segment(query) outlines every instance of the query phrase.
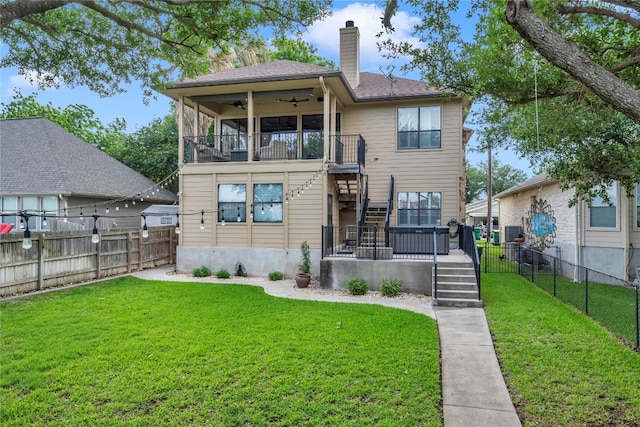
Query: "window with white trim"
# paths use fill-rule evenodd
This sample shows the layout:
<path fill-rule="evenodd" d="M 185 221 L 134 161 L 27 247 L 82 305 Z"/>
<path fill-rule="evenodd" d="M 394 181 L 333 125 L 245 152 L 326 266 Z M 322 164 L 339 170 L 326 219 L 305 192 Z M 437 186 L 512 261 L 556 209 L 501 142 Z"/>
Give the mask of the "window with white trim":
<path fill-rule="evenodd" d="M 398 226 L 435 226 L 441 224 L 441 192 L 398 192 Z"/>
<path fill-rule="evenodd" d="M 397 129 L 398 137 L 397 146 L 399 150 L 441 148 L 441 110 L 440 106 L 429 106 L 426 107 L 398 108 L 398 125 Z"/>
<path fill-rule="evenodd" d="M 610 203 L 607 203 L 602 197 L 598 196 L 593 198 L 589 211 L 590 227 L 595 228 L 617 228 L 617 189 L 615 185 L 611 185 L 607 190 L 607 194 Z"/>
<path fill-rule="evenodd" d="M 218 222 L 222 222 L 223 218 L 225 222 L 246 222 L 246 184 L 218 184 Z"/>
<path fill-rule="evenodd" d="M 253 221 L 257 223 L 281 223 L 283 220 L 283 184 L 254 184 L 253 201 Z"/>

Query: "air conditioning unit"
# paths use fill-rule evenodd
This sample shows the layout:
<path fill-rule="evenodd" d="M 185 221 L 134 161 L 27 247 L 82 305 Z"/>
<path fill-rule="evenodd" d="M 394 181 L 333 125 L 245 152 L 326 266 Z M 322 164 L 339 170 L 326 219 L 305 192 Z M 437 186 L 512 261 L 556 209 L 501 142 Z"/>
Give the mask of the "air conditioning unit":
<path fill-rule="evenodd" d="M 509 226 L 505 226 L 505 232 L 504 230 L 505 236 L 505 242 L 514 242 L 514 239 L 523 233 L 522 228 L 523 227 L 515 225 L 511 225 Z"/>

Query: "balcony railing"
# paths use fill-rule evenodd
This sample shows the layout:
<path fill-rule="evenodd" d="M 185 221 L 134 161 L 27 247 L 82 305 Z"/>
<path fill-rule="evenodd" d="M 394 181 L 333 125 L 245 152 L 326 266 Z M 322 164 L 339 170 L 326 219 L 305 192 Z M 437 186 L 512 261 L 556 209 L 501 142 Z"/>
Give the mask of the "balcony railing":
<path fill-rule="evenodd" d="M 322 132 L 314 131 L 303 131 L 301 132 L 272 132 L 254 133 L 253 138 L 253 161 L 322 159 L 324 155 L 324 136 Z M 184 137 L 184 163 L 196 163 L 242 161 L 248 161 L 248 135 L 245 133 L 236 135 L 225 135 L 189 136 Z M 329 159 L 338 164 L 364 164 L 365 141 L 360 135 L 330 135 Z"/>

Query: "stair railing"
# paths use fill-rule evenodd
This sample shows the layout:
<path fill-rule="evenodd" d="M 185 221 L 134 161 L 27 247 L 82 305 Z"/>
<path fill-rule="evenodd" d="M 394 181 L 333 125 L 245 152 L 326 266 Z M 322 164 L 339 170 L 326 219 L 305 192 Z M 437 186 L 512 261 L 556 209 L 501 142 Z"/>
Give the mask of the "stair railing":
<path fill-rule="evenodd" d="M 474 270 L 476 278 L 476 282 L 478 293 L 478 299 L 481 300 L 481 290 L 480 267 L 480 252 L 477 247 L 473 228 L 465 225 L 466 226 L 461 226 L 460 236 L 460 244 L 462 249 L 472 260 L 474 266 Z"/>
<path fill-rule="evenodd" d="M 358 231 L 357 246 L 361 246 L 362 237 L 363 231 L 365 227 L 366 214 L 368 206 L 368 176 L 365 185 L 365 189 L 358 224 Z"/>
<path fill-rule="evenodd" d="M 437 233 L 434 227 L 433 236 L 434 257 L 433 278 L 433 299 L 437 299 L 438 293 L 438 282 L 437 278 L 438 264 L 438 258 L 437 237 Z"/>
<path fill-rule="evenodd" d="M 385 229 L 384 227 L 385 235 L 385 246 L 388 247 L 390 246 L 390 235 L 389 237 L 390 231 L 390 216 L 393 209 L 394 189 L 394 178 L 391 174 L 390 182 L 390 186 L 387 204 L 387 207 L 385 219 Z"/>

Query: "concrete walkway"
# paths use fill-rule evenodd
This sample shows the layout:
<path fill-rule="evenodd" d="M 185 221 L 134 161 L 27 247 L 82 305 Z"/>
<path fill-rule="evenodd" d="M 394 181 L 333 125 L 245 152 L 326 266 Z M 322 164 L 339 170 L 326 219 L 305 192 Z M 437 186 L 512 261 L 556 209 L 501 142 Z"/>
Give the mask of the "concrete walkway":
<path fill-rule="evenodd" d="M 426 315 L 437 320 L 440 338 L 444 423 L 444 427 L 517 427 L 521 425 L 507 389 L 495 353 L 483 308 L 466 308 L 432 307 L 431 301 L 385 298 L 385 299 L 317 292 L 297 289 L 293 280 L 273 281 L 262 279 L 248 278 L 245 283 L 263 287 L 267 294 L 278 297 L 333 302 L 365 303 L 376 304 L 408 310 Z M 227 282 L 238 283 L 238 279 L 219 280 L 213 277 L 196 278 L 185 275 L 173 274 L 173 268 L 159 268 L 136 272 L 131 275 L 142 279 L 199 282 Z"/>

